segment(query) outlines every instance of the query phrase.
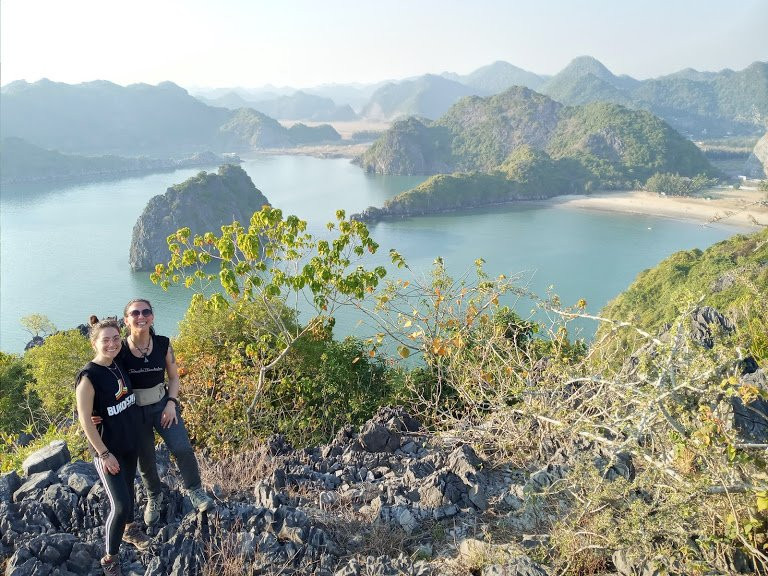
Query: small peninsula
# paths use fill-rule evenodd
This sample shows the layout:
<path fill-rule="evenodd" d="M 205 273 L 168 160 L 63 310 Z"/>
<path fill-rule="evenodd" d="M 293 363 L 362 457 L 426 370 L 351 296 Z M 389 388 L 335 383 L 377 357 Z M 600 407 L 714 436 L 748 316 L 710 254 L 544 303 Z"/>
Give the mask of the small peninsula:
<path fill-rule="evenodd" d="M 130 248 L 130 265 L 133 271 L 153 269 L 157 263 L 167 262 L 169 256 L 167 237 L 186 225 L 193 234 L 217 229 L 222 225 L 233 221 L 248 222 L 251 214 L 270 203 L 241 167 L 233 165 L 222 165 L 216 174 L 203 172 L 181 183 L 168 188 L 165 194 L 155 196 L 150 200 L 134 226 Z"/>

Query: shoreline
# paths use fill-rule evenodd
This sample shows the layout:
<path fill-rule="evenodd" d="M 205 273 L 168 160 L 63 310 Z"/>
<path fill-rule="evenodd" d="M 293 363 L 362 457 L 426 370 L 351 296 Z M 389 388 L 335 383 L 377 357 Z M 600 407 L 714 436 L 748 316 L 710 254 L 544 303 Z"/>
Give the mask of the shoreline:
<path fill-rule="evenodd" d="M 590 195 L 569 195 L 553 197 L 544 202 L 554 207 L 653 216 L 700 223 L 704 225 L 717 225 L 738 228 L 747 231 L 757 231 L 768 225 L 768 201 L 765 193 L 754 189 L 717 189 L 706 192 L 706 197 L 684 197 L 662 196 L 642 190 L 611 192 L 600 192 Z"/>

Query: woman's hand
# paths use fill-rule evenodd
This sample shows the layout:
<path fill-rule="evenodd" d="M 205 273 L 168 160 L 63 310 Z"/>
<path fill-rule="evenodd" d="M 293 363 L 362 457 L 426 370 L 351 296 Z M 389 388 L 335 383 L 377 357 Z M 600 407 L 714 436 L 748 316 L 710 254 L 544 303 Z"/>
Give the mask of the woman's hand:
<path fill-rule="evenodd" d="M 166 405 L 161 415 L 160 423 L 163 428 L 169 428 L 173 425 L 178 423 L 178 419 L 176 411 L 176 407 L 175 403 L 169 400 Z"/>
<path fill-rule="evenodd" d="M 120 466 L 116 458 L 113 454 L 109 453 L 104 457 L 100 458 L 102 467 L 105 472 L 114 475 L 118 474 L 120 471 Z"/>

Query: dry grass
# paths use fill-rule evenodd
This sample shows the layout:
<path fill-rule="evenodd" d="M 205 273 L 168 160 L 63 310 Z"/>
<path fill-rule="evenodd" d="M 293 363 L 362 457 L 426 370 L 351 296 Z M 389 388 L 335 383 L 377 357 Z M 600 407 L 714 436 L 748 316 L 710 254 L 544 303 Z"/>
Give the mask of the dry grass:
<path fill-rule="evenodd" d="M 268 449 L 262 445 L 254 445 L 253 447 L 224 456 L 214 461 L 204 458 L 199 459 L 201 477 L 204 484 L 210 486 L 217 485 L 220 489 L 222 494 L 227 496 L 249 490 L 259 481 L 271 476 L 278 466 L 275 458 L 268 453 Z"/>

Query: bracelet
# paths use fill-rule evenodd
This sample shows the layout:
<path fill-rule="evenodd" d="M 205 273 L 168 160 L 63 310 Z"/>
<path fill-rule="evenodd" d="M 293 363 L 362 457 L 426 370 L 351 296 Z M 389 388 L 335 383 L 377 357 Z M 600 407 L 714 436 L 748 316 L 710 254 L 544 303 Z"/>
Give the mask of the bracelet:
<path fill-rule="evenodd" d="M 111 454 L 109 450 L 108 450 L 103 453 L 99 455 L 99 458 L 103 460 L 109 457 Z"/>
<path fill-rule="evenodd" d="M 168 400 L 174 403 L 177 407 L 180 406 L 180 403 L 178 399 L 174 397 L 170 397 L 169 395 Z"/>

